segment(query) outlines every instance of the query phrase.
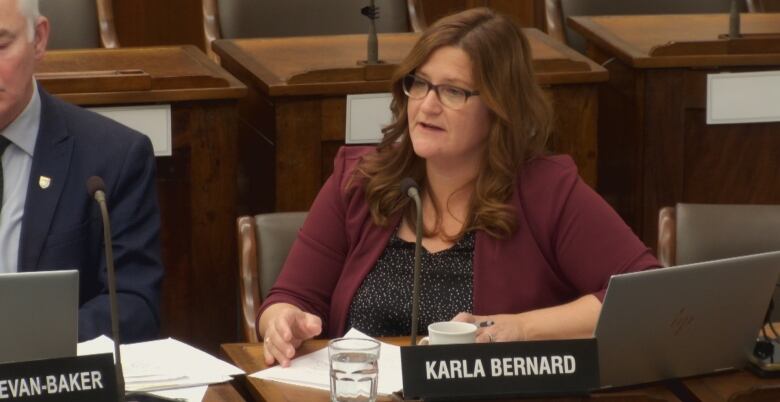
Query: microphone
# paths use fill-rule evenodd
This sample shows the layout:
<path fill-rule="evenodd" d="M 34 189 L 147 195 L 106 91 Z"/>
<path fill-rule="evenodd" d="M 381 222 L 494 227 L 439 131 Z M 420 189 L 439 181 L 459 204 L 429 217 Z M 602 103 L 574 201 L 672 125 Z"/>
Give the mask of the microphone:
<path fill-rule="evenodd" d="M 414 179 L 407 177 L 400 182 L 400 191 L 414 200 L 416 207 L 416 234 L 415 243 L 413 284 L 412 305 L 411 340 L 411 345 L 415 347 L 417 337 L 419 316 L 420 298 L 420 283 L 422 236 L 422 230 L 423 226 L 422 217 L 422 209 L 421 200 L 419 194 L 419 188 Z"/>
<path fill-rule="evenodd" d="M 123 401 L 125 396 L 125 386 L 121 361 L 119 331 L 118 316 L 118 304 L 116 292 L 116 282 L 109 214 L 106 201 L 104 180 L 97 176 L 91 176 L 86 183 L 88 192 L 99 204 L 101 211 L 103 225 L 105 250 L 108 276 L 109 295 L 110 301 L 112 335 L 114 342 L 114 351 L 116 358 L 115 364 L 116 368 L 117 386 L 119 401 Z"/>

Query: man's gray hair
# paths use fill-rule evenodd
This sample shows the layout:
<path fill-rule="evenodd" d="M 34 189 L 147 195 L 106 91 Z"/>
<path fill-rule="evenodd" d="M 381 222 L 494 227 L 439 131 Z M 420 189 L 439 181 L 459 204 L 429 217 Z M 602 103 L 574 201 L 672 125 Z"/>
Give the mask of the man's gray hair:
<path fill-rule="evenodd" d="M 37 20 L 40 15 L 39 8 L 39 4 L 38 0 L 17 0 L 18 7 L 21 13 L 27 20 L 27 31 L 28 39 L 31 43 L 34 39 L 35 35 L 35 27 Z"/>

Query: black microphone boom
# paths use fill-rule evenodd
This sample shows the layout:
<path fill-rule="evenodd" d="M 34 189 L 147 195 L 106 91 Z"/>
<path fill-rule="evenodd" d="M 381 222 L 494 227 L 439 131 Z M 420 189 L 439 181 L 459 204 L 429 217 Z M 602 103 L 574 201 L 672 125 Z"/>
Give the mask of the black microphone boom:
<path fill-rule="evenodd" d="M 407 177 L 402 180 L 400 184 L 400 188 L 403 193 L 414 200 L 416 207 L 416 233 L 415 242 L 414 263 L 412 305 L 411 340 L 411 345 L 416 345 L 416 339 L 418 331 L 420 299 L 421 248 L 423 223 L 422 220 L 422 206 L 419 194 L 419 188 L 414 179 Z"/>
<path fill-rule="evenodd" d="M 116 283 L 110 223 L 105 193 L 105 185 L 101 177 L 95 176 L 91 176 L 87 181 L 87 188 L 90 195 L 97 201 L 100 206 L 103 224 L 104 240 L 108 277 L 109 296 L 110 300 L 112 334 L 114 345 L 115 361 L 117 381 L 118 401 L 124 401 L 125 395 L 125 387 L 120 350 L 119 325 L 118 322 L 118 304 L 116 292 Z"/>

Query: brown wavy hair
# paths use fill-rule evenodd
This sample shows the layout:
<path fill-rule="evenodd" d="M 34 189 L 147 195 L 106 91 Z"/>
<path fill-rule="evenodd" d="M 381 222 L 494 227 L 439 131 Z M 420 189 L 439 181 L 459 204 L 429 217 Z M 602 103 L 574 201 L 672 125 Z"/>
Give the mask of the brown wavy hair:
<path fill-rule="evenodd" d="M 425 161 L 414 153 L 409 134 L 409 124 L 407 112 L 407 98 L 402 89 L 402 79 L 424 64 L 432 53 L 441 47 L 452 46 L 462 49 L 472 60 L 474 85 L 490 112 L 490 126 L 482 168 L 474 183 L 475 188 L 470 203 L 469 214 L 460 232 L 449 240 L 453 240 L 472 230 L 483 230 L 495 238 L 505 238 L 514 232 L 517 223 L 516 212 L 509 202 L 516 185 L 517 176 L 526 161 L 543 153 L 551 122 L 551 113 L 547 100 L 535 80 L 529 44 L 519 25 L 510 18 L 486 8 L 474 8 L 443 18 L 426 30 L 407 56 L 399 65 L 392 79 L 392 104 L 393 122 L 383 129 L 383 139 L 377 148 L 377 152 L 364 157 L 357 167 L 355 178 L 364 184 L 364 189 L 374 223 L 385 227 L 392 216 L 403 212 L 408 225 L 415 229 L 414 206 L 410 199 L 400 192 L 399 183 L 404 177 L 412 177 L 420 184 L 422 193 L 426 191 Z M 437 215 L 435 227 L 431 230 L 424 228 L 427 237 L 437 234 L 441 218 L 440 207 L 434 202 Z"/>

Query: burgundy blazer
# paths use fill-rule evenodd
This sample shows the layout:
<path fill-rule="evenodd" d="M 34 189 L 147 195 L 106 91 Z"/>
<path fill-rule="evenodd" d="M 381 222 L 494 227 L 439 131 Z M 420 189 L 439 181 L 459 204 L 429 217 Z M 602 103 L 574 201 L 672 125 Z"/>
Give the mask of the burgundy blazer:
<path fill-rule="evenodd" d="M 521 312 L 562 304 L 591 293 L 603 300 L 610 275 L 661 266 L 657 260 L 607 203 L 579 178 L 575 165 L 570 156 L 536 157 L 524 166 L 511 201 L 517 209 L 518 228 L 511 237 L 501 240 L 493 238 L 481 231 L 476 232 L 473 262 L 473 313 L 480 315 Z M 286 302 L 319 316 L 323 322 L 323 337 L 338 337 L 344 335 L 347 316 L 353 296 L 384 250 L 401 217 L 394 217 L 387 227 L 376 226 L 372 221 L 362 186 L 345 186 L 362 155 L 375 151 L 373 147 L 342 147 L 336 156 L 333 173 L 317 196 L 279 276 L 260 310 L 260 314 L 272 303 Z"/>

